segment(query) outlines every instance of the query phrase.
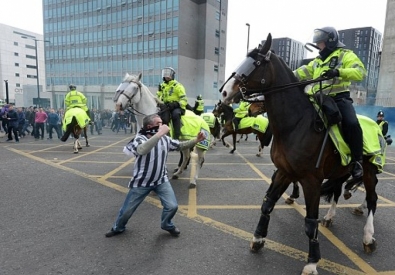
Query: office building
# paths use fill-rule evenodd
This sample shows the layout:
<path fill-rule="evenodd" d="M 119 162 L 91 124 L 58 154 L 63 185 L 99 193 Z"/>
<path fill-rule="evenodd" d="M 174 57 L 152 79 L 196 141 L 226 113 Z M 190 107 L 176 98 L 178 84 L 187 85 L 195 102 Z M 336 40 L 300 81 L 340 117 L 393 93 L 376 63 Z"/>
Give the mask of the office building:
<path fill-rule="evenodd" d="M 63 106 L 64 97 L 68 90 L 68 85 L 72 83 L 87 96 L 90 108 L 114 109 L 113 97 L 116 89 L 126 73 L 143 74 L 142 82 L 155 94 L 159 83 L 161 83 L 161 69 L 169 66 L 176 70 L 176 79 L 185 86 L 190 104 L 193 104 L 197 95 L 201 93 L 207 105 L 213 105 L 220 96 L 218 90 L 224 82 L 225 70 L 226 33 L 228 0 L 126 0 L 122 1 L 104 0 L 80 1 L 58 0 L 43 0 L 44 20 L 44 38 L 52 42 L 46 45 L 46 89 L 52 93 L 53 105 L 56 109 Z"/>
<path fill-rule="evenodd" d="M 28 31 L 3 24 L 0 24 L 0 31 L 2 35 L 0 46 L 0 74 L 1 78 L 0 99 L 6 103 L 7 93 L 6 88 L 8 88 L 8 102 L 20 106 L 28 106 L 39 105 L 38 98 L 41 97 L 41 105 L 49 105 L 49 95 L 45 91 L 45 73 L 43 36 L 39 34 Z"/>
<path fill-rule="evenodd" d="M 273 38 L 272 45 L 271 49 L 286 62 L 289 67 L 293 70 L 297 69 L 301 65 L 301 61 L 306 57 L 306 49 L 304 48 L 304 44 L 293 39 L 286 37 L 284 38 Z M 261 42 L 264 43 L 264 41 Z"/>
<path fill-rule="evenodd" d="M 395 1 L 390 1 L 388 0 L 387 3 L 386 15 L 384 32 L 383 39 L 383 44 L 381 56 L 380 69 L 379 76 L 379 80 L 376 99 L 375 105 L 383 106 L 388 107 L 395 106 L 395 57 L 394 59 L 395 51 L 395 42 L 394 44 L 395 36 Z"/>
<path fill-rule="evenodd" d="M 360 59 L 363 63 L 367 72 L 365 79 L 361 82 L 353 82 L 351 88 L 351 95 L 357 105 L 374 105 L 376 98 L 379 73 L 379 68 L 381 51 L 382 35 L 380 32 L 372 27 L 361 27 L 363 28 L 358 28 L 339 30 L 339 40 L 346 45 L 346 48 L 352 50 Z"/>

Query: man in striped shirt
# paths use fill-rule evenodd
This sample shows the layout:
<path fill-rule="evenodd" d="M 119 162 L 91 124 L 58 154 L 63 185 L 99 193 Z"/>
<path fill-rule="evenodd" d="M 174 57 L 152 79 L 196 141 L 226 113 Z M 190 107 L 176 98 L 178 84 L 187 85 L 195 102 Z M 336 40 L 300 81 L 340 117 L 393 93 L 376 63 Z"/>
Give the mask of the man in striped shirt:
<path fill-rule="evenodd" d="M 178 204 L 173 190 L 168 177 L 166 163 L 169 151 L 180 150 L 191 148 L 201 141 L 205 140 L 205 135 L 201 132 L 197 135 L 196 139 L 183 142 L 168 137 L 169 127 L 163 124 L 161 119 L 156 113 L 143 118 L 143 127 L 133 140 L 123 149 L 124 153 L 128 155 L 134 155 L 136 158 L 133 171 L 133 176 L 129 183 L 130 189 L 120 210 L 117 218 L 111 230 L 104 236 L 111 237 L 123 233 L 126 225 L 136 209 L 150 192 L 153 191 L 158 195 L 162 203 L 163 207 L 161 219 L 161 228 L 169 233 L 173 236 L 179 236 L 180 230 L 173 224 L 172 220 L 178 209 Z"/>

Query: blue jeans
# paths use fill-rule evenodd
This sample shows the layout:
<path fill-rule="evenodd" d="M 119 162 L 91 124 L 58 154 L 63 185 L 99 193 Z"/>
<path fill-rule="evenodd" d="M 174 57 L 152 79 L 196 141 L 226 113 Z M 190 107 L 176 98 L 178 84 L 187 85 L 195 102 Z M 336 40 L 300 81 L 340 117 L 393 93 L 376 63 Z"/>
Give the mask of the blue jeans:
<path fill-rule="evenodd" d="M 131 188 L 128 193 L 125 199 L 124 203 L 119 212 L 117 219 L 112 228 L 113 231 L 123 232 L 128 221 L 131 217 L 137 208 L 149 193 L 153 191 L 157 194 L 161 201 L 163 208 L 161 219 L 161 228 L 165 230 L 170 230 L 175 227 L 172 220 L 178 209 L 178 204 L 176 199 L 175 194 L 169 181 L 165 181 L 165 182 L 159 185 L 150 187 L 139 187 Z"/>

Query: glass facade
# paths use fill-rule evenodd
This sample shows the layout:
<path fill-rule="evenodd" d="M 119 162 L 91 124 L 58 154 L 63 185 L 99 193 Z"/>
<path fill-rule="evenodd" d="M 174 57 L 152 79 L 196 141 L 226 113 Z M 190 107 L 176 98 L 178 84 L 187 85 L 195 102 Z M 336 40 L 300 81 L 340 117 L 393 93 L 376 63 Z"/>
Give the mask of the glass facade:
<path fill-rule="evenodd" d="M 148 86 L 157 86 L 161 81 L 161 68 L 168 66 L 178 69 L 178 56 L 179 0 L 146 1 L 136 0 L 126 0 L 122 1 L 106 0 L 75 1 L 65 0 L 44 0 L 44 37 L 52 43 L 45 44 L 46 80 L 46 86 L 52 86 L 67 85 L 72 83 L 78 86 L 97 86 L 118 85 L 122 76 L 127 72 L 142 72 L 144 76 L 144 83 Z M 62 98 L 57 98 L 53 100 L 58 102 Z"/>

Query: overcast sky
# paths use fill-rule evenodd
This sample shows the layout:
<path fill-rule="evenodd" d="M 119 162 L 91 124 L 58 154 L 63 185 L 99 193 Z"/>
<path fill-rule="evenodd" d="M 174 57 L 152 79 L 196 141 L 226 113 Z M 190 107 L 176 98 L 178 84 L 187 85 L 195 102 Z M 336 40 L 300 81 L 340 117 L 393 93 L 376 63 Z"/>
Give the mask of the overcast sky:
<path fill-rule="evenodd" d="M 250 23 L 250 35 L 249 44 L 250 48 L 256 47 L 261 40 L 265 40 L 269 32 L 272 34 L 273 38 L 289 37 L 303 43 L 311 42 L 313 29 L 327 26 L 332 26 L 339 30 L 344 29 L 362 27 L 374 27 L 383 34 L 386 12 L 387 0 L 277 0 L 273 1 L 261 0 L 229 0 L 228 19 L 226 74 L 226 79 L 244 58 L 247 51 L 248 28 L 245 23 Z M 42 34 L 43 30 L 42 17 L 42 0 L 0 0 L 0 23 Z"/>

